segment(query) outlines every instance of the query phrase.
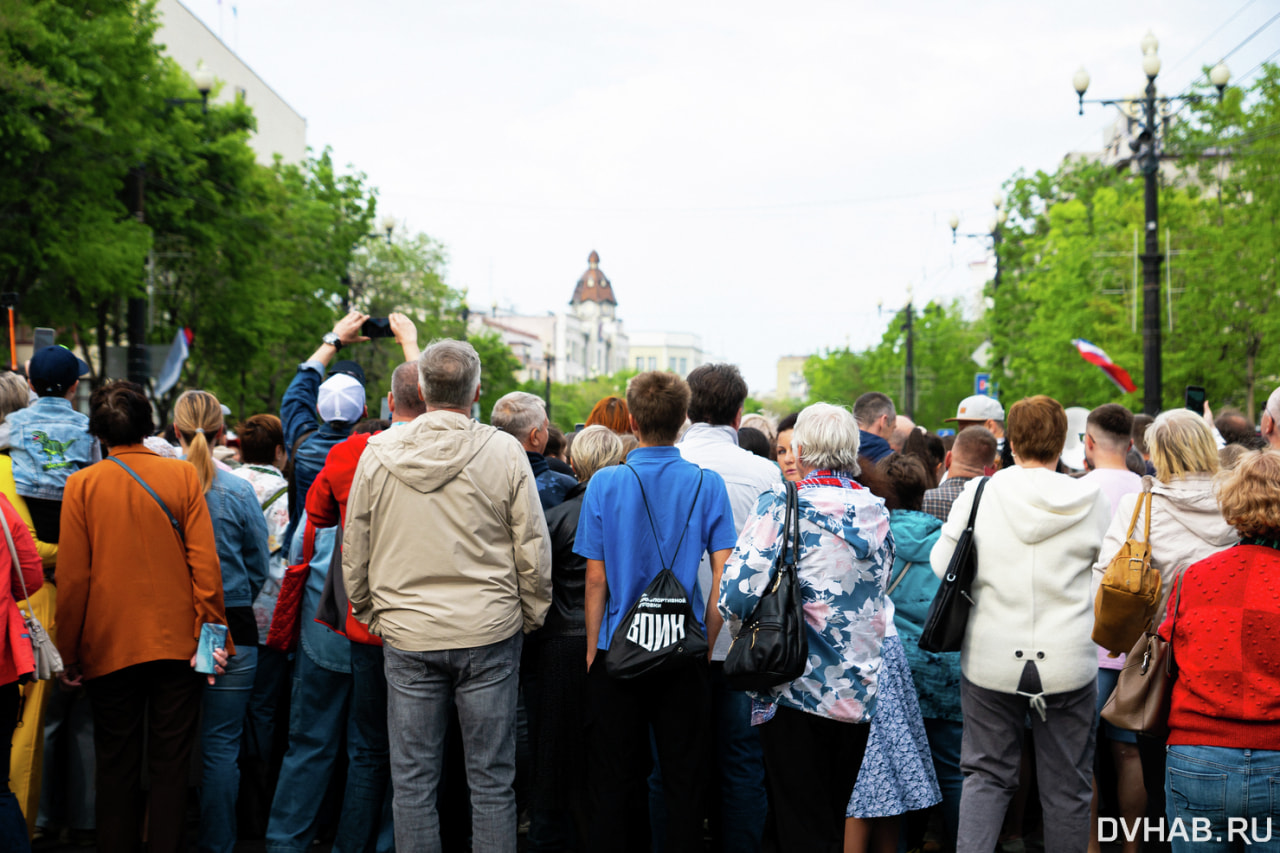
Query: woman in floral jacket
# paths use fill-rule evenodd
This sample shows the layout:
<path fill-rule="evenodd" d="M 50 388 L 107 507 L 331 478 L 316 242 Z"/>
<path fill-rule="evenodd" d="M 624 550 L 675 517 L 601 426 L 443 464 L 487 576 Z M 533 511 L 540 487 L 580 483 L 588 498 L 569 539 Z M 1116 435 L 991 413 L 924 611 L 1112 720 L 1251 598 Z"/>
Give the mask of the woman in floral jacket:
<path fill-rule="evenodd" d="M 847 409 L 816 403 L 799 414 L 792 436 L 799 473 L 800 534 L 798 572 L 806 616 L 809 663 L 801 677 L 763 693 L 753 693 L 753 723 L 760 725 L 771 803 L 775 811 L 778 849 L 840 850 L 843 841 L 845 808 L 858 775 L 874 711 L 887 617 L 884 590 L 894 554 L 888 514 L 882 501 L 857 484 L 859 437 L 857 424 Z M 720 588 L 719 609 L 735 637 L 768 585 L 783 536 L 786 492 L 779 486 L 761 496 L 726 566 Z"/>

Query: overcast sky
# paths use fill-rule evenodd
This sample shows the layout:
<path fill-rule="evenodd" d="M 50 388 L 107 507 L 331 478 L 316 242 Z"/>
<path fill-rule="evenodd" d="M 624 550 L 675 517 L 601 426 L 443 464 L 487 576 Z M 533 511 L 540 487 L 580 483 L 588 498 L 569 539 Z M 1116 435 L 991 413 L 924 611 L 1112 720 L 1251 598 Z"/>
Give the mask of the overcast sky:
<path fill-rule="evenodd" d="M 1160 40 L 1162 90 L 1180 90 L 1280 12 L 1280 0 L 1033 3 L 703 2 L 578 0 L 433 2 L 295 0 L 182 0 L 308 121 L 308 145 L 362 171 L 381 192 L 380 207 L 447 246 L 449 283 L 467 290 L 473 311 L 498 303 L 531 314 L 565 308 L 591 249 L 598 251 L 628 329 L 695 332 L 713 355 L 739 364 L 755 392 L 773 390 L 778 356 L 875 343 L 911 284 L 919 301 L 969 295 L 974 284 L 967 266 L 987 253 L 980 240 L 953 242 L 946 221 L 953 210 L 962 217 L 961 231 L 986 231 L 993 196 L 1016 170 L 1055 169 L 1067 151 L 1098 149 L 1115 109 L 1093 105 L 1079 118 L 1070 78 L 1082 63 L 1092 75 L 1091 97 L 1121 97 L 1143 87 L 1139 41 L 1149 28 Z M 1227 60 L 1236 80 L 1280 48 L 1280 20 L 1266 26 Z"/>

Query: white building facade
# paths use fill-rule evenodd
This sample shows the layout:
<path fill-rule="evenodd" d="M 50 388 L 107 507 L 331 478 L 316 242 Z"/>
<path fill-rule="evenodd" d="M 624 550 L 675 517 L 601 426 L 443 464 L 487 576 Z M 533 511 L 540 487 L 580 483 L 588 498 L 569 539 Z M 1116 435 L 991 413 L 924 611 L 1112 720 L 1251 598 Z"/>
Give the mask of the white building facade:
<path fill-rule="evenodd" d="M 639 372 L 654 370 L 668 370 L 676 373 L 683 378 L 696 368 L 707 362 L 707 355 L 703 349 L 700 337 L 694 333 L 672 332 L 637 331 L 630 334 L 630 359 L 627 366 Z"/>
<path fill-rule="evenodd" d="M 588 259 L 589 266 L 579 279 L 570 302 L 570 311 L 531 316 L 496 313 L 492 319 L 503 325 L 537 337 L 541 341 L 542 360 L 548 352 L 553 354 L 552 380 L 557 383 L 573 383 L 613 374 L 629 365 L 629 338 L 617 313 L 617 303 L 611 283 L 600 269 L 598 253 L 592 251 Z M 527 365 L 532 376 L 535 372 L 534 365 Z"/>
<path fill-rule="evenodd" d="M 299 163 L 307 157 L 306 120 L 291 107 L 200 20 L 178 0 L 159 0 L 156 9 L 159 26 L 155 39 L 164 52 L 189 74 L 193 74 L 200 63 L 213 73 L 217 83 L 210 99 L 213 103 L 231 103 L 239 99 L 247 103 L 253 111 L 258 127 L 249 140 L 260 164 L 270 165 L 278 153 L 286 163 Z"/>

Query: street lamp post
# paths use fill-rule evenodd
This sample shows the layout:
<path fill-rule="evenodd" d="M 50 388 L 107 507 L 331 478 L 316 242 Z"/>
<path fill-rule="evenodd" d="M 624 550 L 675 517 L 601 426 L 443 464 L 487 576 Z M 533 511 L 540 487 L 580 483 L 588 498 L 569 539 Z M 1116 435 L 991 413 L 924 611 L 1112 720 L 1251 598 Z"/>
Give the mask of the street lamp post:
<path fill-rule="evenodd" d="M 1169 107 L 1180 102 L 1199 102 L 1200 95 L 1158 96 L 1155 81 L 1161 67 L 1156 37 L 1149 31 L 1140 44 L 1143 54 L 1142 69 L 1148 80 L 1143 96 L 1118 99 L 1096 99 L 1088 102 L 1116 106 L 1128 115 L 1141 110 L 1143 124 L 1136 140 L 1132 144 L 1144 179 L 1145 243 L 1141 257 L 1143 269 L 1143 354 L 1144 358 L 1143 403 L 1145 414 L 1155 416 L 1162 407 L 1162 345 L 1160 323 L 1160 269 L 1162 260 L 1158 244 L 1158 178 L 1160 158 L 1160 119 L 1170 117 Z M 1231 73 L 1224 63 L 1220 62 L 1209 73 L 1210 80 L 1217 89 L 1220 102 Z M 1079 114 L 1083 116 L 1084 95 L 1090 84 L 1089 73 L 1082 67 L 1073 76 L 1073 85 L 1079 97 Z"/>
<path fill-rule="evenodd" d="M 952 214 L 948 222 L 953 234 L 953 245 L 957 240 L 958 236 L 963 236 L 967 238 L 988 239 L 992 240 L 992 250 L 995 261 L 995 273 L 993 283 L 993 289 L 998 289 L 1001 281 L 1001 274 L 999 248 L 1002 238 L 1002 229 L 1009 215 L 1004 207 L 1004 200 L 1002 194 L 998 193 L 993 198 L 995 213 L 989 223 L 987 233 L 972 233 L 958 234 L 958 228 L 960 220 L 958 215 Z"/>
<path fill-rule="evenodd" d="M 551 386 L 552 386 L 552 371 L 555 358 L 553 354 L 549 352 L 544 355 L 546 365 L 545 384 L 545 400 L 547 417 L 550 419 L 552 411 Z"/>
<path fill-rule="evenodd" d="M 393 245 L 392 237 L 395 226 L 395 216 L 387 212 L 379 220 L 379 231 L 369 232 L 352 246 L 353 253 L 359 245 L 361 239 L 385 239 L 388 246 Z M 350 310 L 353 299 L 352 287 L 353 283 L 349 272 L 343 274 L 342 281 L 344 291 L 342 306 L 344 313 Z"/>
<path fill-rule="evenodd" d="M 913 292 L 912 286 L 908 283 L 907 292 L 906 316 L 902 326 L 906 336 L 903 394 L 903 414 L 908 418 L 914 420 L 915 412 L 914 327 L 914 315 Z M 877 303 L 878 313 L 884 310 L 883 299 Z"/>
<path fill-rule="evenodd" d="M 150 354 L 147 346 L 149 294 L 141 296 L 131 296 L 127 298 L 126 319 L 128 343 L 126 354 L 126 375 L 128 380 L 147 387 L 150 380 Z M 199 93 L 200 98 L 166 98 L 164 102 L 167 110 L 189 104 L 200 104 L 204 114 L 208 113 L 208 97 L 215 83 L 214 75 L 201 62 L 192 76 L 193 81 Z M 145 167 L 140 165 L 129 171 L 128 202 L 131 214 L 141 223 L 145 222 Z"/>

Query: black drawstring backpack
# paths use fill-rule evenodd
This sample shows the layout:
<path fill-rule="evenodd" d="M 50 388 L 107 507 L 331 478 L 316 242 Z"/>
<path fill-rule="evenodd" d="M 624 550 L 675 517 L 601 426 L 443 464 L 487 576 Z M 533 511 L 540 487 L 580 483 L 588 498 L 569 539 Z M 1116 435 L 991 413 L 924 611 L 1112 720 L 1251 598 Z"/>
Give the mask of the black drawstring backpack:
<path fill-rule="evenodd" d="M 631 469 L 637 480 L 655 541 L 655 546 L 662 569 L 620 621 L 612 637 L 605 661 L 607 673 L 614 678 L 628 679 L 681 667 L 707 656 L 709 648 L 704 630 L 698 620 L 684 587 L 662 555 L 660 541 L 639 475 Z M 702 484 L 701 471 L 698 486 L 673 559 L 677 557 L 694 513 Z"/>

